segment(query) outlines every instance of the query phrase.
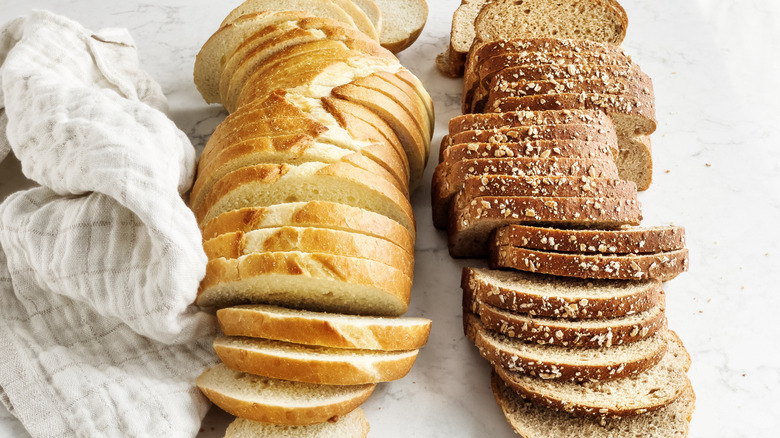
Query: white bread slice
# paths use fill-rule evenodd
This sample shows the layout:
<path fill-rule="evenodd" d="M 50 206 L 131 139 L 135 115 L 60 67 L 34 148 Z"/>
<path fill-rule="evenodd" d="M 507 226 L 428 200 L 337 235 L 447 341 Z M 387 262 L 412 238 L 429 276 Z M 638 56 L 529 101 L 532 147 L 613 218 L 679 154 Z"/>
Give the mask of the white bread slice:
<path fill-rule="evenodd" d="M 615 318 L 646 311 L 663 302 L 663 294 L 660 281 L 654 280 L 630 282 L 618 280 L 587 280 L 515 271 L 501 271 L 466 267 L 463 271 L 461 285 L 464 291 L 464 298 L 468 295 L 472 295 L 478 300 L 487 304 L 514 312 L 549 318 L 574 318 L 578 319 Z"/>
<path fill-rule="evenodd" d="M 285 226 L 311 226 L 360 233 L 387 240 L 399 246 L 410 254 L 414 252 L 415 235 L 398 223 L 380 214 L 344 204 L 321 201 L 276 204 L 266 207 L 244 208 L 226 212 L 210 221 L 201 228 L 204 239 L 210 239 L 227 232 L 248 232 L 252 230 Z"/>
<path fill-rule="evenodd" d="M 317 253 L 287 252 L 253 253 L 234 259 L 213 259 L 207 263 L 205 276 L 199 288 L 196 304 L 205 308 L 216 309 L 241 304 L 270 304 L 315 311 L 382 316 L 399 316 L 407 311 L 411 287 L 411 279 L 401 271 L 384 264 L 364 259 Z"/>
<path fill-rule="evenodd" d="M 334 421 L 328 421 L 312 425 L 302 426 L 279 425 L 257 422 L 237 417 L 227 428 L 225 438 L 366 438 L 369 430 L 369 424 L 362 409 L 358 408 L 347 414 L 339 417 Z"/>
<path fill-rule="evenodd" d="M 387 351 L 344 349 L 302 345 L 264 339 L 241 337 L 217 337 L 213 344 L 216 353 L 228 368 L 252 374 L 261 374 L 280 379 L 311 383 L 337 385 L 354 385 L 392 381 L 404 377 L 410 370 L 418 354 L 418 350 L 402 351 Z"/>
<path fill-rule="evenodd" d="M 463 317 L 467 337 L 474 342 L 483 357 L 487 359 L 495 368 L 500 367 L 547 381 L 574 381 L 579 382 L 612 380 L 640 373 L 654 366 L 661 361 L 667 349 L 667 340 L 665 336 L 658 334 L 630 344 L 616 346 L 593 348 L 564 347 L 529 343 L 488 330 L 476 315 L 466 312 Z"/>
<path fill-rule="evenodd" d="M 616 228 L 628 225 L 638 225 L 641 221 L 641 207 L 637 198 L 597 198 L 585 197 L 573 198 L 551 197 L 485 197 L 471 198 L 457 194 L 451 203 L 450 224 L 448 228 L 448 243 L 450 255 L 454 257 L 482 257 L 487 255 L 489 235 L 496 229 L 511 224 L 524 224 L 528 225 L 585 228 Z"/>
<path fill-rule="evenodd" d="M 204 250 L 209 259 L 224 258 L 236 258 L 253 253 L 298 251 L 302 252 L 332 254 L 366 259 L 382 263 L 400 270 L 411 278 L 414 270 L 414 260 L 413 255 L 389 241 L 363 234 L 325 228 L 284 226 L 277 228 L 267 228 L 245 232 L 238 231 L 221 235 L 203 242 Z"/>
<path fill-rule="evenodd" d="M 634 280 L 657 279 L 661 281 L 669 281 L 688 269 L 689 260 L 687 248 L 665 252 L 646 254 L 575 254 L 536 250 L 510 246 L 500 246 L 490 245 L 490 261 L 491 267 L 511 268 L 521 270 L 568 277 L 625 280 Z"/>
<path fill-rule="evenodd" d="M 220 309 L 217 314 L 221 329 L 226 336 L 256 337 L 300 344 L 349 349 L 380 350 L 389 351 L 420 349 L 426 344 L 432 322 L 425 318 L 390 318 L 348 315 L 287 309 L 282 307 L 265 305 L 244 305 Z"/>
<path fill-rule="evenodd" d="M 678 226 L 637 227 L 618 230 L 572 230 L 516 225 L 512 225 L 497 230 L 492 243 L 497 246 L 505 245 L 550 251 L 585 253 L 638 254 L 672 251 L 685 248 L 685 228 Z"/>
<path fill-rule="evenodd" d="M 381 45 L 394 53 L 402 51 L 413 44 L 421 33 L 427 20 L 428 12 L 428 6 L 425 0 L 374 0 L 382 12 L 382 26 L 379 38 Z"/>
<path fill-rule="evenodd" d="M 546 318 L 514 313 L 483 303 L 477 303 L 478 314 L 486 328 L 528 342 L 541 344 L 591 348 L 596 347 L 629 344 L 653 335 L 666 327 L 666 320 L 663 303 L 643 312 L 616 318 L 600 319 L 574 320 L 558 318 Z"/>
<path fill-rule="evenodd" d="M 494 372 L 491 379 L 494 396 L 511 426 L 522 438 L 555 438 L 568 437 L 589 438 L 661 437 L 666 438 L 684 438 L 688 436 L 689 425 L 695 406 L 695 396 L 692 388 L 688 387 L 676 401 L 663 408 L 643 414 L 621 418 L 594 416 L 580 416 L 544 407 L 535 402 L 529 401 L 507 386 Z"/>
<path fill-rule="evenodd" d="M 372 39 L 378 41 L 379 39 L 379 29 L 375 26 L 373 21 L 364 10 L 364 9 L 360 7 L 352 0 L 331 0 L 347 12 L 352 18 L 356 26 L 359 30 L 367 35 Z"/>
<path fill-rule="evenodd" d="M 663 359 L 657 364 L 644 372 L 627 377 L 607 381 L 578 383 L 558 381 L 546 381 L 519 373 L 496 367 L 495 372 L 507 385 L 527 398 L 548 407 L 579 415 L 595 415 L 624 417 L 641 414 L 661 408 L 675 401 L 690 385 L 686 372 L 690 366 L 691 359 L 678 337 L 673 332 L 667 331 L 661 335 L 669 344 Z"/>
<path fill-rule="evenodd" d="M 357 27 L 351 16 L 342 8 L 332 1 L 328 0 L 319 1 L 307 0 L 284 0 L 280 1 L 264 0 L 246 0 L 230 12 L 220 24 L 220 28 L 236 21 L 242 16 L 265 11 L 303 11 L 319 17 L 325 17 L 341 21 L 355 27 Z"/>
<path fill-rule="evenodd" d="M 228 211 L 246 207 L 258 207 L 290 202 L 297 202 L 318 200 L 345 204 L 382 214 L 398 222 L 412 232 L 415 228 L 414 218 L 409 200 L 393 185 L 376 177 L 368 172 L 345 163 L 323 163 L 312 162 L 294 166 L 274 164 L 259 165 L 242 168 L 227 174 L 215 184 L 202 203 L 195 211 L 201 226 L 218 215 Z"/>
<path fill-rule="evenodd" d="M 276 379 L 232 370 L 221 363 L 204 372 L 197 378 L 196 384 L 208 399 L 230 414 L 253 421 L 283 425 L 310 425 L 333 420 L 354 410 L 368 398 L 375 388 L 376 384 L 348 385 L 323 385 Z"/>
<path fill-rule="evenodd" d="M 505 39 L 536 37 L 573 38 L 604 42 L 619 45 L 625 37 L 628 19 L 625 11 L 616 0 L 591 0 L 587 1 L 569 0 L 526 0 L 519 2 L 512 0 L 491 0 L 481 9 L 474 22 L 475 38 L 481 41 L 492 41 Z"/>
<path fill-rule="evenodd" d="M 374 0 L 352 0 L 354 4 L 360 8 L 366 15 L 372 23 L 377 32 L 381 32 L 383 22 L 381 10 Z"/>

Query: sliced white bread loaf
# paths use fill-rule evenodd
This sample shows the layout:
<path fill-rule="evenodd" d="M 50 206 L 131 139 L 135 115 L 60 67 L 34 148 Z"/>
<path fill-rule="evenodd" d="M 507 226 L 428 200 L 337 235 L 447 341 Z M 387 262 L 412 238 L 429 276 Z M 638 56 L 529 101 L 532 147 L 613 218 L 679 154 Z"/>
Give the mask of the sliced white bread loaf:
<path fill-rule="evenodd" d="M 482 41 L 535 37 L 546 37 L 583 39 L 620 45 L 625 36 L 628 20 L 625 10 L 614 0 L 561 0 L 557 1 L 543 0 L 525 0 L 521 2 L 510 0 L 493 0 L 485 4 L 474 21 L 475 39 Z"/>
<path fill-rule="evenodd" d="M 663 303 L 646 311 L 626 316 L 604 319 L 575 320 L 559 318 L 546 318 L 511 312 L 477 301 L 477 312 L 486 328 L 531 343 L 588 348 L 626 344 L 640 340 L 653 335 L 666 327 L 666 320 Z"/>
<path fill-rule="evenodd" d="M 685 228 L 678 226 L 639 227 L 617 230 L 585 230 L 561 229 L 512 225 L 497 230 L 492 244 L 498 246 L 507 245 L 549 251 L 585 253 L 622 254 L 640 254 L 673 251 L 685 248 Z"/>
<path fill-rule="evenodd" d="M 278 204 L 266 207 L 244 208 L 223 213 L 207 223 L 202 229 L 203 239 L 210 239 L 229 232 L 248 232 L 253 230 L 286 226 L 297 226 L 304 227 L 311 226 L 360 233 L 384 239 L 394 243 L 413 255 L 415 237 L 410 231 L 398 223 L 380 214 L 343 204 L 321 201 L 303 202 Z"/>
<path fill-rule="evenodd" d="M 363 234 L 325 228 L 284 226 L 276 228 L 267 228 L 245 232 L 240 231 L 224 234 L 203 242 L 203 247 L 208 259 L 226 258 L 230 259 L 253 253 L 298 251 L 302 252 L 332 254 L 365 259 L 382 263 L 400 270 L 411 278 L 414 270 L 414 259 L 413 255 L 389 241 Z"/>
<path fill-rule="evenodd" d="M 243 305 L 217 310 L 217 315 L 221 329 L 226 336 L 256 337 L 300 344 L 349 349 L 382 350 L 389 351 L 418 349 L 426 345 L 432 321 L 425 318 L 385 318 L 293 310 L 276 306 L 260 305 Z"/>
<path fill-rule="evenodd" d="M 535 250 L 511 246 L 498 246 L 490 245 L 490 265 L 495 268 L 509 268 L 533 272 L 569 277 L 626 280 L 656 279 L 662 281 L 669 281 L 688 269 L 689 262 L 687 249 L 647 254 L 577 254 Z"/>
<path fill-rule="evenodd" d="M 208 399 L 225 411 L 238 417 L 259 422 L 286 425 L 308 425 L 335 420 L 357 408 L 370 396 L 376 385 L 371 383 L 359 385 L 327 385 L 307 383 L 276 379 L 232 370 L 222 364 L 218 364 L 197 377 L 196 384 Z"/>
<path fill-rule="evenodd" d="M 495 367 L 500 367 L 547 381 L 559 380 L 584 382 L 594 380 L 602 381 L 615 379 L 640 373 L 656 365 L 664 356 L 668 343 L 666 337 L 658 334 L 630 344 L 606 347 L 588 348 L 567 347 L 529 343 L 487 329 L 477 316 L 467 312 L 464 316 L 464 324 L 467 336 L 477 347 L 482 355 Z"/>
<path fill-rule="evenodd" d="M 427 20 L 428 12 L 428 7 L 425 0 L 374 0 L 382 12 L 382 24 L 379 39 L 382 46 L 395 53 L 402 51 L 413 44 L 421 33 Z"/>
<path fill-rule="evenodd" d="M 572 140 L 562 140 L 535 140 L 511 143 L 462 143 L 440 149 L 439 162 L 451 163 L 464 160 L 478 159 L 523 157 L 536 158 L 569 158 L 576 157 L 594 160 L 601 160 L 614 159 L 616 152 L 607 144 L 592 141 Z"/>
<path fill-rule="evenodd" d="M 207 308 L 221 308 L 241 304 L 263 303 L 308 310 L 353 314 L 384 316 L 398 316 L 406 312 L 408 306 L 412 280 L 401 271 L 385 264 L 364 259 L 329 254 L 294 252 L 276 252 L 272 253 L 253 253 L 234 259 L 212 259 L 207 264 L 205 277 L 201 283 L 196 302 L 199 306 Z"/>
<path fill-rule="evenodd" d="M 506 385 L 494 372 L 491 379 L 494 396 L 511 426 L 522 438 L 557 438 L 564 437 L 595 438 L 654 437 L 675 438 L 683 438 L 688 436 L 689 425 L 695 406 L 695 396 L 692 388 L 688 387 L 676 401 L 663 408 L 643 414 L 621 418 L 594 416 L 580 416 L 544 407 L 537 403 L 527 400 Z"/>
<path fill-rule="evenodd" d="M 616 318 L 647 311 L 663 303 L 663 293 L 660 282 L 656 280 L 629 282 L 617 280 L 587 280 L 513 271 L 501 271 L 466 267 L 463 271 L 461 286 L 464 291 L 464 297 L 471 294 L 480 301 L 495 307 L 529 315 L 552 318 L 574 318 L 579 319 Z"/>
<path fill-rule="evenodd" d="M 483 257 L 489 254 L 488 238 L 494 230 L 510 224 L 524 224 L 544 226 L 587 228 L 617 228 L 627 225 L 638 225 L 641 221 L 641 207 L 636 198 L 602 198 L 582 197 L 572 198 L 550 197 L 484 197 L 470 198 L 459 194 L 451 201 L 450 220 L 448 231 L 448 245 L 451 257 Z"/>
<path fill-rule="evenodd" d="M 240 337 L 217 337 L 214 342 L 214 349 L 224 364 L 231 369 L 252 374 L 260 374 L 280 379 L 311 383 L 337 385 L 355 385 L 390 381 L 402 378 L 409 372 L 418 354 L 418 350 L 404 351 L 388 351 L 343 349 L 302 345 L 264 339 Z"/>
<path fill-rule="evenodd" d="M 659 409 L 675 401 L 690 385 L 686 372 L 690 366 L 691 360 L 677 335 L 670 331 L 666 331 L 661 335 L 669 344 L 663 359 L 659 363 L 643 372 L 619 379 L 579 383 L 559 381 L 547 381 L 495 366 L 495 372 L 507 385 L 527 398 L 547 407 L 579 415 L 630 416 L 641 414 Z"/>
<path fill-rule="evenodd" d="M 226 431 L 225 438 L 365 438 L 369 430 L 369 424 L 362 409 L 358 408 L 347 414 L 339 417 L 334 421 L 328 421 L 312 425 L 303 426 L 277 425 L 238 418 L 229 425 Z"/>
<path fill-rule="evenodd" d="M 345 204 L 382 214 L 398 222 L 412 232 L 415 228 L 414 217 L 408 199 L 393 185 L 363 170 L 345 163 L 325 163 L 312 162 L 294 166 L 283 164 L 264 164 L 241 168 L 229 173 L 215 183 L 212 189 L 205 197 L 201 205 L 195 208 L 196 217 L 201 225 L 225 212 L 246 207 L 258 207 L 291 202 L 300 202 L 317 200 Z"/>

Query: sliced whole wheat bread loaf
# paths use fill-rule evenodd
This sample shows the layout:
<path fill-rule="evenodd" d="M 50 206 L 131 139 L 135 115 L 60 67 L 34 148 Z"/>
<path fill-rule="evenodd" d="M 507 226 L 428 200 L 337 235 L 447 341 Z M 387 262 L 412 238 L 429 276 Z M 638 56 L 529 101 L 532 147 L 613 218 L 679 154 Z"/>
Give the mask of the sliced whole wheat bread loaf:
<path fill-rule="evenodd" d="M 244 305 L 220 309 L 217 314 L 221 329 L 226 336 L 256 337 L 300 344 L 349 349 L 380 350 L 388 351 L 417 349 L 426 345 L 432 321 L 424 318 L 389 318 L 348 315 L 287 309 L 282 307 L 265 305 Z"/>
<path fill-rule="evenodd" d="M 284 425 L 310 425 L 333 420 L 354 410 L 370 396 L 376 385 L 371 383 L 359 385 L 327 385 L 298 382 L 277 379 L 235 371 L 228 368 L 223 364 L 218 364 L 197 377 L 196 384 L 207 398 L 222 409 L 235 416 L 259 422 Z"/>
<path fill-rule="evenodd" d="M 639 415 L 620 418 L 595 416 L 580 416 L 544 407 L 538 403 L 528 400 L 507 386 L 494 372 L 491 381 L 495 398 L 513 429 L 523 438 L 556 438 L 565 437 L 592 438 L 657 437 L 672 438 L 684 438 L 688 436 L 689 425 L 695 406 L 695 396 L 692 387 L 686 388 L 677 400 L 663 408 Z"/>
<path fill-rule="evenodd" d="M 573 318 L 578 319 L 617 318 L 647 311 L 663 303 L 663 293 L 660 280 L 649 280 L 630 282 L 619 280 L 596 280 L 561 277 L 525 272 L 492 270 L 467 267 L 463 269 L 461 285 L 464 291 L 464 299 L 469 296 L 489 305 L 513 312 L 548 318 Z"/>
<path fill-rule="evenodd" d="M 328 421 L 316 424 L 303 426 L 280 425 L 258 422 L 242 418 L 236 418 L 228 427 L 224 438 L 366 438 L 369 430 L 369 424 L 362 409 L 358 408 L 347 414 L 339 417 L 333 421 Z"/>
<path fill-rule="evenodd" d="M 669 343 L 664 358 L 656 365 L 640 373 L 614 380 L 578 383 L 559 381 L 545 381 L 499 367 L 494 368 L 496 373 L 507 385 L 527 398 L 547 407 L 579 415 L 607 415 L 623 417 L 637 415 L 662 408 L 675 401 L 690 385 L 686 372 L 690 366 L 690 357 L 674 332 L 665 331 L 661 336 Z"/>
<path fill-rule="evenodd" d="M 356 385 L 390 381 L 400 379 L 409 372 L 418 354 L 418 350 L 402 351 L 387 351 L 343 349 L 295 344 L 258 338 L 236 337 L 217 337 L 214 342 L 215 351 L 225 365 L 232 370 L 255 374 L 260 374 L 279 379 L 310 383 L 336 385 Z"/>
<path fill-rule="evenodd" d="M 495 268 L 508 268 L 561 276 L 584 278 L 631 280 L 656 279 L 667 282 L 688 269 L 688 249 L 683 249 L 665 252 L 646 254 L 577 254 L 535 250 L 510 246 L 490 246 L 490 265 Z"/>

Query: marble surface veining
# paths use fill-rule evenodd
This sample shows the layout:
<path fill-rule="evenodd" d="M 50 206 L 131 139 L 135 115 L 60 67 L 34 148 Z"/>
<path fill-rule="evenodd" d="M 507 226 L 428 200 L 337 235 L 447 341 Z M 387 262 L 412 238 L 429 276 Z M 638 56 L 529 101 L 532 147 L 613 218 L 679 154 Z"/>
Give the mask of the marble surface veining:
<path fill-rule="evenodd" d="M 773 0 L 622 0 L 631 22 L 624 47 L 654 80 L 659 126 L 653 137 L 654 182 L 649 191 L 640 194 L 646 225 L 674 223 L 686 226 L 691 259 L 690 271 L 665 285 L 669 326 L 680 335 L 694 359 L 689 375 L 697 392 L 697 409 L 691 427 L 691 437 L 778 437 L 780 405 L 780 331 L 775 313 L 780 307 L 780 183 L 780 89 L 777 78 L 780 73 L 780 3 Z M 416 272 L 410 316 L 426 316 L 434 321 L 431 337 L 410 374 L 400 381 L 380 385 L 364 407 L 371 424 L 370 437 L 514 437 L 490 393 L 488 365 L 462 335 L 459 280 L 461 266 L 479 263 L 453 260 L 447 255 L 445 235 L 432 227 L 429 200 L 433 163 L 429 163 L 424 184 L 412 197 L 420 234 L 416 249 Z M 161 84 L 170 101 L 170 116 L 200 149 L 209 134 L 225 115 L 221 107 L 204 104 L 191 81 L 194 55 L 237 1 L 221 2 L 198 0 L 162 0 L 157 2 L 78 0 L 4 0 L 0 12 L 2 22 L 40 7 L 69 16 L 89 28 L 128 27 L 136 41 L 142 66 Z M 403 64 L 421 78 L 435 101 L 437 118 L 432 157 L 451 117 L 459 114 L 460 81 L 439 76 L 432 60 L 447 44 L 451 15 L 459 0 L 431 0 L 428 24 L 416 44 L 399 56 Z M 20 174 L 18 162 L 11 158 L 0 164 L 0 198 L 29 185 Z M 200 437 L 221 437 L 230 417 L 214 411 L 206 417 Z M 0 409 L 0 437 L 27 437 L 21 425 Z"/>

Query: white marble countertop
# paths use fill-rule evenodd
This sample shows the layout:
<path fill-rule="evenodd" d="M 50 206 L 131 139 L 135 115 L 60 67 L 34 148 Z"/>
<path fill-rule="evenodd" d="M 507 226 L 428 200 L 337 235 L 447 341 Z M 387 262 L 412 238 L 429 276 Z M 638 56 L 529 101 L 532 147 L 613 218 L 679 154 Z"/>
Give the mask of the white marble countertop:
<path fill-rule="evenodd" d="M 694 359 L 690 374 L 698 397 L 691 437 L 776 437 L 780 419 L 780 330 L 774 312 L 780 308 L 780 168 L 780 87 L 776 78 L 780 71 L 780 3 L 773 0 L 732 1 L 728 0 L 622 0 L 631 22 L 624 47 L 654 80 L 659 126 L 653 138 L 655 169 L 653 187 L 640 195 L 646 225 L 674 222 L 686 226 L 691 257 L 690 271 L 666 285 L 669 326 L 678 332 Z M 380 386 L 364 407 L 372 427 L 369 437 L 514 437 L 489 391 L 489 368 L 462 334 L 459 283 L 461 267 L 470 263 L 448 257 L 445 236 L 431 225 L 428 183 L 414 194 L 413 203 L 418 220 L 417 264 L 410 315 L 430 317 L 434 323 L 429 342 L 408 377 Z M 200 0 L 162 0 L 157 2 L 80 0 L 3 0 L 0 23 L 27 12 L 32 8 L 44 8 L 69 16 L 89 28 L 128 27 L 137 43 L 141 64 L 161 84 L 170 101 L 171 117 L 199 148 L 225 114 L 218 106 L 206 106 L 193 86 L 191 73 L 195 53 L 237 1 L 219 2 Z M 452 13 L 459 1 L 431 0 L 428 23 L 418 42 L 399 57 L 423 81 L 435 101 L 437 121 L 433 145 L 438 145 L 450 118 L 459 113 L 460 81 L 444 78 L 435 69 L 433 59 L 446 45 Z M 0 164 L 0 197 L 26 185 L 13 158 Z M 221 437 L 229 416 L 211 412 L 204 423 L 201 437 Z M 0 437 L 27 437 L 20 424 L 0 413 Z M 429 165 L 426 178 L 429 182 L 433 166 Z"/>

